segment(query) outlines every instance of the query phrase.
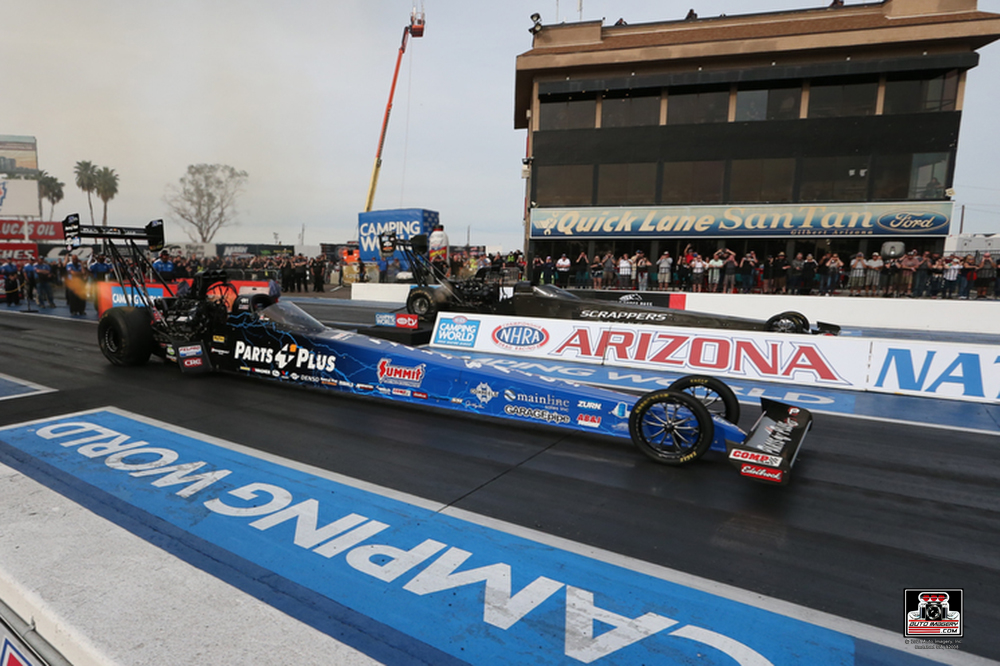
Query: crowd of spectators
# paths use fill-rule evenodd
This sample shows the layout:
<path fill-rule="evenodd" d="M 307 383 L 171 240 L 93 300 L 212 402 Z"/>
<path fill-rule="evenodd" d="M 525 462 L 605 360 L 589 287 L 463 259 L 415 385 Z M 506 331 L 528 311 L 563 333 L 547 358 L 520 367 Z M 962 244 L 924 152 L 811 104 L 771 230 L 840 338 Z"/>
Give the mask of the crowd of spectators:
<path fill-rule="evenodd" d="M 701 292 L 937 298 L 942 299 L 1000 299 L 1000 274 L 991 253 L 946 256 L 913 250 L 897 257 L 881 257 L 879 252 L 842 257 L 835 252 L 816 257 L 798 252 L 790 259 L 782 252 L 759 259 L 752 250 L 741 256 L 728 249 L 715 250 L 711 256 L 699 254 L 689 245 L 678 258 L 665 251 L 657 258 L 648 258 L 642 250 L 617 256 L 612 253 L 533 257 L 530 272 L 521 251 L 504 254 L 452 253 L 448 265 L 438 267 L 439 272 L 459 279 L 471 276 L 483 268 L 502 267 L 537 284 L 554 284 L 567 288 L 645 290 Z M 322 292 L 327 284 L 344 285 L 347 261 L 297 255 L 204 257 L 171 256 L 164 251 L 152 265 L 166 279 L 188 278 L 203 270 L 226 269 L 247 280 L 271 279 L 279 283 L 283 293 Z M 54 260 L 16 261 L 8 259 L 0 267 L 7 306 L 17 305 L 25 298 L 43 308 L 55 308 L 54 287 L 64 287 L 71 314 L 84 314 L 87 303 L 96 301 L 94 283 L 113 278 L 112 267 L 104 255 L 96 254 L 86 263 L 74 254 Z M 397 259 L 379 259 L 367 267 L 362 263 L 354 270 L 359 279 L 395 283 L 402 268 Z"/>
<path fill-rule="evenodd" d="M 900 256 L 883 258 L 875 251 L 866 257 L 862 252 L 843 259 L 838 253 L 826 253 L 817 258 L 811 254 L 797 253 L 789 258 L 783 252 L 759 258 L 752 250 L 741 256 L 728 249 L 718 249 L 709 256 L 697 253 L 690 244 L 678 258 L 666 251 L 657 259 L 646 258 L 642 250 L 617 256 L 608 252 L 590 257 L 583 251 L 574 259 L 564 254 L 554 261 L 551 256 L 534 258 L 533 281 L 571 288 L 649 290 L 699 292 L 937 298 L 942 299 L 1000 299 L 1000 280 L 996 260 L 990 254 L 942 255 L 911 250 Z"/>
<path fill-rule="evenodd" d="M 0 282 L 4 289 L 4 299 L 8 307 L 18 305 L 25 299 L 43 309 L 56 308 L 54 288 L 63 288 L 66 302 L 72 315 L 84 315 L 90 302 L 96 311 L 96 283 L 114 279 L 112 265 L 104 254 L 93 254 L 89 261 L 84 261 L 75 253 L 55 259 L 42 258 L 29 261 L 17 261 L 9 259 L 0 264 Z M 166 280 L 188 278 L 204 270 L 223 269 L 230 271 L 232 277 L 254 280 L 273 280 L 281 284 L 282 293 L 315 291 L 322 292 L 331 279 L 331 264 L 323 256 L 308 258 L 303 255 L 208 257 L 210 258 L 173 256 L 164 251 L 152 263 L 154 269 Z"/>

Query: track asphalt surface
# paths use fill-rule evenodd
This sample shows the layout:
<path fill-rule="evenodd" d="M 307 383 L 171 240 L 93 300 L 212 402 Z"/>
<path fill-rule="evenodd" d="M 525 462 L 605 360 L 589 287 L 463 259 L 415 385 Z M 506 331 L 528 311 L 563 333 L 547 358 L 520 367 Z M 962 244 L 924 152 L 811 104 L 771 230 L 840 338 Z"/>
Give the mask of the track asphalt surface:
<path fill-rule="evenodd" d="M 477 524 L 494 520 L 563 547 L 571 560 L 589 549 L 624 569 L 680 572 L 696 588 L 707 586 L 724 598 L 717 611 L 737 615 L 729 598 L 821 624 L 829 620 L 852 636 L 847 663 L 830 649 L 823 661 L 785 655 L 772 663 L 910 664 L 932 659 L 956 663 L 989 663 L 1000 658 L 1000 468 L 1000 438 L 995 405 L 976 408 L 924 399 L 830 397 L 829 410 L 810 405 L 818 414 L 789 487 L 771 488 L 740 478 L 726 461 L 709 456 L 704 463 L 681 469 L 653 465 L 624 442 L 463 418 L 222 375 L 191 380 L 157 361 L 136 370 L 107 365 L 97 348 L 94 322 L 12 314 L 0 314 L 0 427 L 110 406 L 145 423 L 151 419 L 183 438 L 237 443 L 242 455 L 265 457 L 260 468 L 280 462 L 350 480 L 420 499 L 419 508 L 452 520 L 475 515 Z M 193 539 L 175 526 L 149 534 L 133 524 L 130 531 L 306 624 L 384 663 L 443 663 L 446 651 L 399 629 L 382 635 L 372 627 L 402 626 L 382 619 L 372 624 L 340 614 L 338 631 L 276 599 L 273 590 L 252 589 L 168 543 Z M 960 650 L 910 650 L 903 642 L 904 589 L 930 588 L 965 590 L 965 630 Z M 107 490 L 93 493 L 50 460 L 46 475 L 7 448 L 2 460 L 108 519 L 92 498 L 107 493 L 106 506 L 122 501 Z M 596 627 L 591 638 L 643 613 L 639 606 L 614 606 L 622 615 L 601 615 L 600 608 L 613 606 L 607 596 L 587 600 L 585 588 L 566 585 L 567 606 L 588 609 Z M 393 308 L 346 306 L 325 301 L 319 319 L 368 325 L 374 312 Z M 238 624 L 217 641 L 235 653 L 259 629 Z M 731 636 L 781 632 L 749 611 Z M 682 657 L 693 663 L 741 663 L 718 646 Z M 524 663 L 513 629 L 509 655 L 495 654 L 495 663 Z M 179 658 L 202 654 L 179 637 L 175 650 Z M 662 629 L 663 635 L 693 633 L 693 623 Z M 745 403 L 741 426 L 749 428 L 757 411 Z M 134 523 L 157 512 L 152 504 L 129 516 Z M 365 657 L 352 654 L 326 663 L 365 663 Z M 80 598 L 78 604 L 98 614 L 100 600 Z M 470 637 L 468 663 L 488 663 L 474 657 L 477 641 Z M 304 654 L 298 663 L 323 663 L 324 656 Z M 517 577 L 515 564 L 514 592 L 532 580 Z M 5 473 L 8 489 L 24 483 Z M 239 556 L 259 568 L 255 552 Z M 437 531 L 432 538 L 449 545 L 452 539 Z M 101 649 L 104 636 L 84 636 Z M 655 658 L 642 663 L 689 663 Z M 740 390 L 748 401 L 755 386 Z M 387 595 L 384 603 L 406 605 Z M 176 619 L 161 617 L 166 628 Z"/>

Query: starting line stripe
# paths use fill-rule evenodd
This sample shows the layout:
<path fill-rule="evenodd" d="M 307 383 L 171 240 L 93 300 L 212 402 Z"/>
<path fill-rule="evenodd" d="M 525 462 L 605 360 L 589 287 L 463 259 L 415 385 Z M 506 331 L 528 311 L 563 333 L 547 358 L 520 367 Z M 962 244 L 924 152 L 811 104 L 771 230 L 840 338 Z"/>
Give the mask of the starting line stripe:
<path fill-rule="evenodd" d="M 12 376 L 0 373 L 0 401 L 54 392 L 57 390 L 45 386 Z"/>
<path fill-rule="evenodd" d="M 151 541 L 134 523 L 155 524 L 156 544 L 164 547 L 165 534 L 203 569 L 206 562 L 220 562 L 243 576 L 234 585 L 249 585 L 257 597 L 388 664 L 414 663 L 580 663 L 625 664 L 696 660 L 700 663 L 763 666 L 887 663 L 896 664 L 984 664 L 990 661 L 950 651 L 918 656 L 903 650 L 902 636 L 619 555 L 550 536 L 283 459 L 117 409 L 103 408 L 0 428 L 0 459 L 20 471 L 70 483 L 106 508 L 101 514 Z"/>

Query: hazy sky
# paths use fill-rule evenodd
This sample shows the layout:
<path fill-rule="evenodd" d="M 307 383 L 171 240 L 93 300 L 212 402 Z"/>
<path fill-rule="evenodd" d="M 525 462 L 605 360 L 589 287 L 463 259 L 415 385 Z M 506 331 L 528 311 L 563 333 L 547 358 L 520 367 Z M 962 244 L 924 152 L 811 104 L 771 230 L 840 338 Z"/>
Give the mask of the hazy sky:
<path fill-rule="evenodd" d="M 167 185 L 176 183 L 191 163 L 222 163 L 249 172 L 248 188 L 239 201 L 239 225 L 220 231 L 216 242 L 273 242 L 275 232 L 284 244 L 296 243 L 304 224 L 305 243 L 340 242 L 356 237 L 357 213 L 363 209 L 396 54 L 412 5 L 412 0 L 166 0 L 154 3 L 131 0 L 3 0 L 0 28 L 0 60 L 5 63 L 0 133 L 37 137 L 39 166 L 65 183 L 65 199 L 55 207 L 56 220 L 75 210 L 88 219 L 86 197 L 74 184 L 73 165 L 82 159 L 113 168 L 120 174 L 119 194 L 109 203 L 109 223 L 135 226 L 168 214 L 162 200 Z M 466 241 L 512 248 L 521 246 L 524 184 L 519 175 L 526 131 L 513 129 L 514 57 L 530 49 L 529 14 L 540 11 L 545 23 L 580 20 L 577 0 L 511 0 L 489 3 L 472 0 L 425 0 L 427 26 L 424 38 L 412 40 L 403 61 L 374 208 L 414 207 L 438 210 L 454 244 Z M 981 64 L 969 76 L 955 184 L 958 204 L 966 204 L 966 232 L 1000 233 L 1000 135 L 994 114 L 1000 101 L 1000 43 L 981 50 Z M 682 18 L 692 6 L 703 16 L 825 6 L 826 0 L 584 0 L 582 18 L 647 22 Z M 179 224 L 167 220 L 168 240 L 187 240 Z M 1000 12 L 1000 0 L 978 0 L 981 10 Z"/>

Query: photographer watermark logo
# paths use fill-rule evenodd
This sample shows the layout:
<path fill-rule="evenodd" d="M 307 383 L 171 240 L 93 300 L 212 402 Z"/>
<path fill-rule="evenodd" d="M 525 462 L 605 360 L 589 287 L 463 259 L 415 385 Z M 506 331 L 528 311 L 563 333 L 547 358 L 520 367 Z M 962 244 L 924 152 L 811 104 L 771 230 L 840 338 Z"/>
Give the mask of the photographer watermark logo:
<path fill-rule="evenodd" d="M 906 589 L 905 594 L 906 622 L 905 635 L 909 637 L 961 637 L 963 633 L 963 589 Z"/>

